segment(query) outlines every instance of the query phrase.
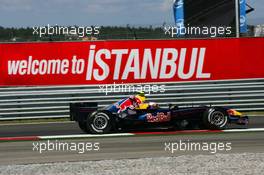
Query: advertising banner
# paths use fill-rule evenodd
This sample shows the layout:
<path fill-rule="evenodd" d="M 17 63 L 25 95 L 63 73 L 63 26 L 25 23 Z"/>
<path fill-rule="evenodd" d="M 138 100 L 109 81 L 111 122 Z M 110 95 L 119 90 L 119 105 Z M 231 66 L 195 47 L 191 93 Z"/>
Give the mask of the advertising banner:
<path fill-rule="evenodd" d="M 264 78 L 264 38 L 244 38 L 242 39 L 224 39 L 190 40 L 168 40 L 114 41 L 82 42 L 57 42 L 35 43 L 16 43 L 0 44 L 0 86 L 6 86 L 37 85 L 71 85 L 129 83 L 173 82 L 184 81 L 237 79 L 260 78 Z"/>
<path fill-rule="evenodd" d="M 177 31 L 178 35 L 180 35 L 184 33 L 183 29 L 184 31 L 184 0 L 175 0 L 173 6 L 174 17 L 175 21 L 178 31 L 178 33 Z"/>
<path fill-rule="evenodd" d="M 239 0 L 240 2 L 240 33 L 247 33 L 247 25 L 246 10 L 246 0 Z"/>

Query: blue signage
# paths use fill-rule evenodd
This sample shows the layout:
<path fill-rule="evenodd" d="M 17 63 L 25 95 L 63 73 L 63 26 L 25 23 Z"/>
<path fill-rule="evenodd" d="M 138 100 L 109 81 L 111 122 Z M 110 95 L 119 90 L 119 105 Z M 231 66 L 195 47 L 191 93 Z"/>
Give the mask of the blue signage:
<path fill-rule="evenodd" d="M 247 33 L 247 25 L 246 10 L 246 0 L 240 0 L 240 33 Z"/>
<path fill-rule="evenodd" d="M 178 35 L 184 35 L 184 33 L 180 31 L 184 31 L 184 0 L 174 0 L 173 8 L 174 16 L 175 21 L 177 29 L 178 29 Z"/>

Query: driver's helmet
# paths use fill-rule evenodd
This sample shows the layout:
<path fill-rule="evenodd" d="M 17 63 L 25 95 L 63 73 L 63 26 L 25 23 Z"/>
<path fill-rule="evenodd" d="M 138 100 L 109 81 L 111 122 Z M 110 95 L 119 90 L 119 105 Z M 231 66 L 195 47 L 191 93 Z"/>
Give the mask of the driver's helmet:
<path fill-rule="evenodd" d="M 139 99 L 140 102 L 138 103 L 144 103 L 146 99 L 145 94 L 143 91 L 141 92 L 137 92 L 137 94 L 135 96 L 136 99 Z"/>

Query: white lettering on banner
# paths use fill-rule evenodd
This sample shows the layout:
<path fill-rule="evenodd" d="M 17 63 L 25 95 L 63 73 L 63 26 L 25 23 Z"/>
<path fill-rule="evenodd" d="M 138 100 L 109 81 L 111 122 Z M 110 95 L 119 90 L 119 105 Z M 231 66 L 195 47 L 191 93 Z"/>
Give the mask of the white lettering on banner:
<path fill-rule="evenodd" d="M 82 74 L 84 72 L 85 60 L 83 59 L 77 59 L 77 57 L 78 56 L 74 55 L 72 61 L 72 65 L 71 70 L 72 74 Z"/>
<path fill-rule="evenodd" d="M 89 45 L 88 59 L 78 58 L 75 53 L 71 58 L 54 58 L 52 59 L 34 58 L 30 55 L 25 59 L 18 58 L 8 61 L 8 75 L 19 75 L 23 76 L 30 75 L 64 75 L 69 74 L 86 75 L 86 81 L 95 80 L 95 81 L 114 80 L 145 80 L 149 78 L 153 80 L 158 79 L 178 79 L 185 80 L 197 78 L 198 79 L 207 79 L 211 78 L 211 73 L 205 73 L 204 70 L 205 57 L 206 53 L 206 48 L 158 48 L 154 49 L 148 48 L 140 49 L 136 48 L 130 49 L 97 49 L 95 45 Z"/>
<path fill-rule="evenodd" d="M 195 70 L 196 62 L 198 54 L 196 53 L 198 53 L 198 49 L 197 48 L 193 48 L 191 59 L 190 67 L 189 72 L 185 74 L 184 71 L 184 67 L 186 55 L 186 49 L 182 49 L 181 52 L 179 64 L 178 74 L 181 79 L 187 79 L 191 78 L 194 74 Z"/>
<path fill-rule="evenodd" d="M 92 71 L 91 71 L 93 67 L 94 62 L 94 58 L 95 50 L 96 46 L 95 45 L 91 45 L 90 48 L 89 56 L 88 59 L 89 61 L 87 63 L 88 67 L 87 65 L 87 71 L 86 78 L 87 80 L 91 80 L 92 75 Z"/>
<path fill-rule="evenodd" d="M 95 60 L 98 65 L 102 68 L 103 72 L 103 74 L 101 75 L 99 75 L 99 71 L 98 69 L 94 69 L 94 78 L 99 81 L 103 80 L 107 78 L 109 74 L 109 67 L 102 59 L 102 55 L 105 55 L 106 60 L 107 59 L 111 59 L 111 54 L 109 50 L 105 49 L 102 49 L 100 50 L 96 53 Z"/>
<path fill-rule="evenodd" d="M 61 74 L 63 75 L 68 73 L 69 67 L 69 60 L 65 59 L 61 60 L 57 59 L 47 60 L 44 59 L 40 60 L 33 60 L 32 56 L 29 56 L 27 60 L 8 61 L 8 74 L 11 75 L 28 75 L 33 74 L 31 75 L 36 75 L 38 74 L 43 75 L 48 74 L 46 75 L 53 74 Z"/>
<path fill-rule="evenodd" d="M 13 75 L 17 74 L 19 66 L 19 62 L 15 61 L 8 61 L 8 73 L 9 75 Z"/>
<path fill-rule="evenodd" d="M 143 61 L 141 74 L 141 78 L 144 79 L 146 78 L 147 73 L 147 69 L 149 66 L 151 78 L 153 79 L 157 79 L 158 77 L 158 73 L 160 62 L 161 50 L 159 47 L 157 50 L 156 48 L 155 63 L 153 63 L 152 55 L 151 53 L 151 49 L 145 49 L 145 55 Z"/>
<path fill-rule="evenodd" d="M 200 50 L 200 54 L 198 64 L 197 73 L 197 77 L 195 78 L 210 78 L 211 76 L 211 74 L 209 73 L 203 73 L 203 71 L 204 59 L 206 50 L 205 48 L 201 48 Z"/>
<path fill-rule="evenodd" d="M 172 78 L 175 74 L 177 68 L 176 65 L 176 61 L 178 57 L 178 53 L 177 49 L 171 48 L 169 49 L 164 49 L 162 59 L 161 67 L 160 78 L 167 79 L 168 79 Z M 167 73 L 168 67 L 169 69 L 169 73 Z M 171 57 L 168 56 L 171 55 Z"/>
<path fill-rule="evenodd" d="M 114 72 L 114 80 L 118 80 L 119 78 L 120 71 L 121 67 L 122 58 L 124 54 L 128 54 L 128 49 L 118 49 L 120 50 L 116 49 L 118 50 L 112 50 L 112 54 L 115 54 L 116 56 L 116 62 Z"/>
<path fill-rule="evenodd" d="M 130 73 L 134 73 L 134 78 L 136 79 L 140 79 L 139 64 L 139 50 L 137 49 L 132 49 L 129 55 L 125 68 L 123 73 L 122 80 L 126 80 L 128 78 L 128 74 Z M 134 63 L 134 67 L 133 65 Z"/>
<path fill-rule="evenodd" d="M 187 54 L 190 49 L 184 48 L 179 49 L 173 48 L 163 48 L 165 49 L 158 48 L 154 50 L 148 48 L 144 49 L 142 54 L 140 49 L 115 49 L 111 50 L 103 49 L 99 49 L 95 55 L 95 46 L 93 45 L 89 47 L 92 48 L 89 54 L 88 60 L 88 67 L 86 75 L 86 80 L 93 80 L 102 81 L 108 78 L 115 80 L 127 80 L 130 74 L 132 74 L 135 80 L 139 79 L 143 80 L 147 78 L 148 72 L 152 79 L 170 79 L 176 76 L 180 79 L 185 80 L 192 78 L 199 78 L 203 79 L 210 78 L 212 74 L 203 72 L 204 66 L 204 61 L 206 50 L 206 48 L 191 48 L 191 54 Z M 104 62 L 101 58 L 98 58 L 98 52 L 100 53 L 104 50 L 103 52 L 107 52 L 106 59 L 115 59 L 114 64 L 109 66 L 114 67 L 113 77 L 108 77 L 112 75 L 110 73 L 108 64 Z M 103 76 L 98 76 L 98 69 L 94 69 L 94 63 L 100 66 L 104 72 Z M 186 63 L 187 57 L 186 55 L 191 55 L 190 63 L 189 67 L 188 66 Z M 121 70 L 121 65 L 125 66 L 124 70 Z M 186 72 L 186 67 L 190 69 Z"/>

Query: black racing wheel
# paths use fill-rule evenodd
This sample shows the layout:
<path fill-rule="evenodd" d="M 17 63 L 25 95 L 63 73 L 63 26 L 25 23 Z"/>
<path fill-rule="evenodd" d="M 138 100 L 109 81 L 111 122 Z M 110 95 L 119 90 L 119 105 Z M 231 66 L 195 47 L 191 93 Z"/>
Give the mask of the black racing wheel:
<path fill-rule="evenodd" d="M 211 129 L 221 130 L 226 128 L 228 121 L 228 115 L 224 110 L 215 108 L 211 108 L 205 112 L 203 118 L 203 122 L 206 127 L 206 128 Z"/>
<path fill-rule="evenodd" d="M 87 121 L 87 127 L 90 132 L 94 134 L 104 134 L 109 133 L 114 130 L 114 125 L 113 116 L 110 114 L 106 112 L 102 111 L 97 111 L 99 112 L 94 113 L 90 116 L 89 117 Z"/>

